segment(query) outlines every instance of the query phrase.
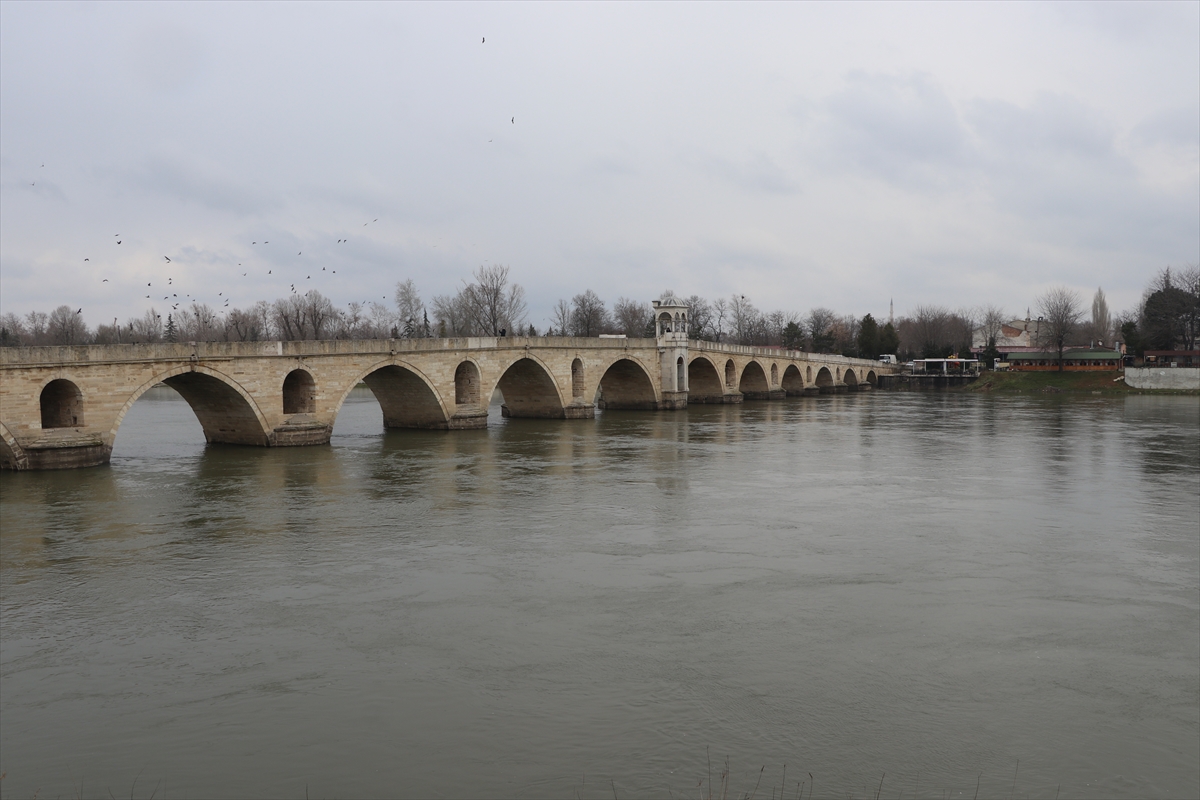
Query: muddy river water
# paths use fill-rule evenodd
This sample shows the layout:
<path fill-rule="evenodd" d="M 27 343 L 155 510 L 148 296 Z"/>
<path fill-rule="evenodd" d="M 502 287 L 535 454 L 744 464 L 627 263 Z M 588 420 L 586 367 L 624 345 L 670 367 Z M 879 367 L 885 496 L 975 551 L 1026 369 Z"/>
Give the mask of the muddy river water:
<path fill-rule="evenodd" d="M 720 794 L 727 763 L 729 794 L 787 795 L 895 797 L 1037 797 L 1200 797 L 1200 405 L 1195 397 L 1007 397 L 880 392 L 656 412 L 607 412 L 590 421 L 503 420 L 495 406 L 487 431 L 386 431 L 372 394 L 357 389 L 340 415 L 331 446 L 274 450 L 206 445 L 190 408 L 167 388 L 140 399 L 124 421 L 108 468 L 0 475 L 0 792 L 5 797 L 493 797 L 697 797 Z"/>

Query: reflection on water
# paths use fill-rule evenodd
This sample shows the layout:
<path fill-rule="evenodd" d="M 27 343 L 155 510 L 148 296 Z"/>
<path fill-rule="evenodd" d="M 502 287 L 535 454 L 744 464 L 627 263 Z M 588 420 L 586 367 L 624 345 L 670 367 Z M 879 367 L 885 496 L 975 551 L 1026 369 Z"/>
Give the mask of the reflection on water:
<path fill-rule="evenodd" d="M 816 795 L 872 794 L 886 771 L 884 794 L 936 797 L 970 791 L 982 772 L 980 795 L 1017 797 L 1196 796 L 1200 719 L 1200 411 L 1194 397 L 1006 398 L 881 393 L 690 408 L 684 413 L 607 412 L 590 421 L 503 420 L 494 406 L 487 431 L 387 431 L 370 392 L 353 393 L 327 447 L 270 450 L 206 445 L 189 408 L 168 390 L 148 393 L 125 418 L 109 469 L 4 475 L 0 557 L 0 769 L 10 796 L 103 796 L 156 786 L 163 796 L 596 796 L 699 795 L 708 753 L 731 761 L 734 791 L 751 791 L 759 766 L 768 765 L 760 792 L 783 776 L 816 776 Z"/>

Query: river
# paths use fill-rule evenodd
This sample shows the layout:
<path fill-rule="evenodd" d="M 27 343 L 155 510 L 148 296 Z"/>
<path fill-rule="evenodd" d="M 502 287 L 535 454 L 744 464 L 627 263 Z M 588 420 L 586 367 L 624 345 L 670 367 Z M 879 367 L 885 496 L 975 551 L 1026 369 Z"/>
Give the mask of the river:
<path fill-rule="evenodd" d="M 339 417 L 330 447 L 271 449 L 207 446 L 189 407 L 167 388 L 141 398 L 123 422 L 109 468 L 0 475 L 0 793 L 12 797 L 562 797 L 719 797 L 727 764 L 729 795 L 778 796 L 786 769 L 787 796 L 888 796 L 1069 798 L 1200 797 L 1200 405 L 1195 397 L 994 397 L 947 393 L 866 393 L 662 412 L 606 412 L 589 421 L 503 420 L 494 405 L 487 431 L 384 431 L 371 393 L 356 389 Z"/>

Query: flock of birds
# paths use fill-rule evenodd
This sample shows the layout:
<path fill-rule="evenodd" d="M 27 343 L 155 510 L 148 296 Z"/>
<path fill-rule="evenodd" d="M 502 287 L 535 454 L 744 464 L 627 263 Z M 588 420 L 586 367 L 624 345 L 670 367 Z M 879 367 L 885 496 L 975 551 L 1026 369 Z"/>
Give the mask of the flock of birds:
<path fill-rule="evenodd" d="M 187 302 L 202 303 L 202 298 L 185 292 L 181 298 L 177 291 L 169 291 L 175 288 L 174 275 L 169 274 L 165 276 L 166 283 L 158 286 L 166 286 L 167 292 L 161 299 L 170 303 L 170 311 L 175 311 Z M 222 310 L 230 306 L 231 298 L 226 295 L 226 290 L 217 292 L 217 303 Z M 159 266 L 173 265 L 176 269 L 181 265 L 169 256 L 163 255 L 164 264 Z M 116 245 L 122 245 L 126 237 L 119 233 L 114 235 Z M 320 271 L 336 276 L 338 270 L 322 266 Z M 269 240 L 256 241 L 251 241 L 251 246 L 263 246 L 271 244 Z M 290 293 L 300 294 L 296 287 L 298 278 L 290 283 Z M 363 228 L 380 221 L 376 218 L 363 223 Z M 344 244 L 349 241 L 349 237 L 337 238 L 337 244 Z M 308 272 L 302 280 L 311 280 L 314 272 Z M 266 269 L 266 275 L 273 275 L 275 266 Z M 146 288 L 153 288 L 156 283 L 152 280 L 146 283 Z M 152 294 L 146 294 L 143 298 L 153 300 L 158 299 Z M 250 276 L 250 270 L 241 271 L 242 278 Z M 104 276 L 100 283 L 110 283 L 110 278 Z M 85 257 L 82 261 L 91 263 L 91 257 Z M 303 256 L 303 250 L 298 250 L 297 257 Z M 244 262 L 237 262 L 237 267 L 242 267 Z M 77 310 L 76 314 L 82 314 L 82 307 Z M 304 294 L 311 294 L 311 289 Z"/>
<path fill-rule="evenodd" d="M 199 303 L 203 300 L 198 296 L 192 296 L 189 292 L 185 292 L 182 299 L 178 293 L 170 290 L 176 288 L 174 281 L 174 275 L 166 275 L 166 283 L 158 286 L 164 286 L 168 290 L 161 299 L 170 303 L 170 311 L 176 311 L 187 302 Z M 226 291 L 229 287 L 217 293 L 218 300 L 216 302 L 221 310 L 229 308 L 231 301 L 230 297 L 226 295 Z M 170 256 L 164 255 L 164 264 L 159 266 L 173 265 L 174 268 L 180 268 L 181 264 L 175 262 Z M 296 277 L 289 285 L 290 294 L 300 294 L 296 287 L 300 279 Z M 120 246 L 127 239 L 121 233 L 114 234 L 115 245 Z M 348 236 L 336 240 L 337 246 L 349 242 Z M 323 265 L 320 272 L 327 272 L 332 275 L 336 275 L 338 270 L 329 270 Z M 363 223 L 363 228 L 378 222 L 378 218 Z M 266 270 L 266 275 L 273 277 L 274 265 Z M 147 299 L 156 300 L 154 293 L 149 293 L 143 296 Z M 250 269 L 241 272 L 241 277 L 245 278 L 250 275 Z M 154 288 L 155 282 L 152 280 L 146 283 L 146 288 Z M 306 274 L 303 280 L 308 281 L 312 279 L 313 273 Z M 259 241 L 253 240 L 251 246 L 260 247 Z M 92 263 L 90 256 L 83 258 L 83 262 Z M 110 283 L 110 278 L 103 277 L 101 283 Z M 262 240 L 261 246 L 270 245 L 269 240 Z M 515 116 L 511 116 L 510 124 L 515 125 Z M 299 250 L 296 257 L 302 257 L 303 251 Z M 481 44 L 486 43 L 486 37 L 481 37 Z M 77 310 L 76 314 L 82 314 L 82 307 Z M 239 261 L 236 266 L 242 267 L 244 263 Z M 363 299 L 362 305 L 366 305 L 368 301 Z M 305 295 L 311 294 L 311 288 Z M 37 185 L 35 180 L 31 185 Z M 381 298 L 386 301 L 386 295 Z M 41 167 L 45 167 L 44 162 Z M 437 247 L 436 243 L 433 247 Z"/>

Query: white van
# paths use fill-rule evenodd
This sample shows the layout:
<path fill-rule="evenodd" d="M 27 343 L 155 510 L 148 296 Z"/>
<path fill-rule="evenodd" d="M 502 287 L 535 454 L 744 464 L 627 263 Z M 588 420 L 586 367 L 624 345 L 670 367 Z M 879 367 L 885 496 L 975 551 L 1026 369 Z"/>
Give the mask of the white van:
<path fill-rule="evenodd" d="M 879 356 L 879 362 L 886 364 L 898 364 L 898 359 L 896 355 L 892 354 L 885 354 Z"/>

